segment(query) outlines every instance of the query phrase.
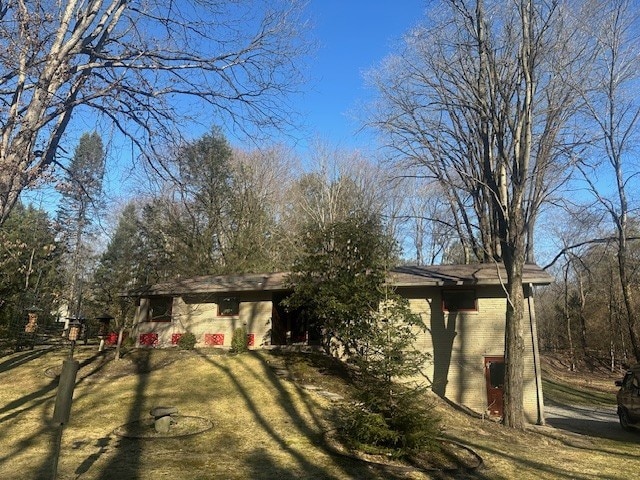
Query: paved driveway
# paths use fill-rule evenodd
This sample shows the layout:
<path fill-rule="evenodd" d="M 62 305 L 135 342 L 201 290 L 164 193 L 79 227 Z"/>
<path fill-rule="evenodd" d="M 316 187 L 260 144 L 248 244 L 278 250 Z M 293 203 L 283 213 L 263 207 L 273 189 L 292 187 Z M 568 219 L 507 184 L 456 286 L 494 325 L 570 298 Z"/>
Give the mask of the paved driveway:
<path fill-rule="evenodd" d="M 640 432 L 628 432 L 623 430 L 620 425 L 618 419 L 615 406 L 609 407 L 595 407 L 573 406 L 554 404 L 546 404 L 545 409 L 546 425 L 565 431 L 596 437 L 628 442 L 636 442 L 640 443 Z"/>

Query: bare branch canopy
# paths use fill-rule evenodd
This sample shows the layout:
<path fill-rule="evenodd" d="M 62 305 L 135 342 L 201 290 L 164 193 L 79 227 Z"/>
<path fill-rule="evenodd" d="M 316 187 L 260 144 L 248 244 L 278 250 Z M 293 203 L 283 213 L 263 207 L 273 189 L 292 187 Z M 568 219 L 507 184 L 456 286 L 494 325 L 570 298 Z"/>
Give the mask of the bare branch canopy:
<path fill-rule="evenodd" d="M 291 121 L 285 97 L 303 80 L 298 62 L 307 48 L 299 33 L 303 26 L 300 7 L 295 0 L 261 1 L 184 0 L 179 2 L 158 0 L 91 0 L 39 1 L 9 0 L 0 4 L 0 225 L 3 223 L 22 190 L 40 179 L 43 173 L 56 160 L 56 153 L 69 124 L 79 115 L 104 117 L 143 151 L 153 145 L 152 139 L 169 133 L 191 116 L 198 117 L 204 111 L 219 123 L 225 123 L 245 133 L 254 133 L 274 128 L 282 128 Z"/>

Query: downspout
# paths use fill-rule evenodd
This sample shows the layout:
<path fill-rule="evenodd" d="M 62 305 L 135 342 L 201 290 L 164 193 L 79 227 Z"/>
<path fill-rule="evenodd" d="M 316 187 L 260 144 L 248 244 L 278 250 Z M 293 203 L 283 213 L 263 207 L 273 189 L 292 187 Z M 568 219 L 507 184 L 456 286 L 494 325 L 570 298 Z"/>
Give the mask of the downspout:
<path fill-rule="evenodd" d="M 534 369 L 536 388 L 537 414 L 537 425 L 545 425 L 544 410 L 544 404 L 543 395 L 539 350 L 538 338 L 533 295 L 534 289 L 533 284 L 529 283 L 529 294 L 527 298 L 528 304 L 532 344 Z"/>

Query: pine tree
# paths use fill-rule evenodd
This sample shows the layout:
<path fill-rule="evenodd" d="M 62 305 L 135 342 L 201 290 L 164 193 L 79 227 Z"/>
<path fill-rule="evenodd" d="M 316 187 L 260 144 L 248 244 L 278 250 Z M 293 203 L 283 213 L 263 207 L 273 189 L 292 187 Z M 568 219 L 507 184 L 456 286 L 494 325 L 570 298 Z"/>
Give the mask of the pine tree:
<path fill-rule="evenodd" d="M 97 132 L 88 134 L 83 134 L 66 171 L 65 180 L 59 184 L 58 189 L 62 195 L 57 217 L 62 241 L 65 243 L 68 268 L 66 272 L 67 285 L 66 302 L 70 315 L 81 315 L 83 287 L 86 283 L 93 256 L 91 245 L 102 206 L 102 186 L 105 164 L 105 156 L 101 139 Z"/>
<path fill-rule="evenodd" d="M 134 298 L 125 297 L 126 291 L 148 282 L 147 267 L 148 252 L 140 232 L 140 224 L 138 220 L 135 204 L 130 203 L 122 211 L 115 231 L 105 250 L 100 257 L 93 279 L 91 306 L 97 312 L 105 312 L 114 317 L 116 328 L 121 334 L 126 327 L 127 321 L 133 319 L 136 307 Z"/>
<path fill-rule="evenodd" d="M 321 228 L 314 224 L 309 226 L 302 240 L 301 253 L 295 262 L 288 280 L 293 289 L 293 293 L 287 302 L 289 308 L 302 310 L 310 325 L 319 329 L 322 333 L 325 350 L 329 353 L 336 353 L 335 347 L 349 355 L 359 352 L 362 339 L 367 337 L 373 324 L 372 318 L 383 298 L 380 287 L 385 282 L 385 272 L 393 253 L 393 242 L 384 234 L 380 220 L 374 214 L 360 214 L 338 221 Z"/>
<path fill-rule="evenodd" d="M 58 272 L 60 264 L 60 249 L 56 241 L 52 223 L 46 212 L 30 206 L 25 207 L 22 203 L 18 203 L 5 223 L 0 229 L 0 325 L 8 325 L 23 319 L 26 307 L 35 306 L 42 311 L 41 317 L 47 322 L 48 313 L 55 309 L 61 290 L 61 284 Z"/>
<path fill-rule="evenodd" d="M 288 280 L 294 292 L 287 301 L 288 307 L 302 312 L 311 325 L 316 325 L 322 332 L 325 350 L 353 365 L 353 380 L 357 387 L 359 403 L 345 407 L 341 415 L 340 432 L 358 447 L 373 447 L 398 455 L 406 455 L 424 448 L 433 443 L 436 423 L 421 396 L 426 386 L 419 383 L 409 383 L 426 365 L 430 356 L 415 349 L 416 335 L 426 328 L 420 317 L 411 312 L 407 301 L 390 290 L 386 282 L 388 268 L 394 258 L 394 243 L 384 233 L 383 225 L 375 214 L 359 213 L 320 228 L 316 224 L 310 225 L 303 237 L 302 253 L 294 265 Z"/>

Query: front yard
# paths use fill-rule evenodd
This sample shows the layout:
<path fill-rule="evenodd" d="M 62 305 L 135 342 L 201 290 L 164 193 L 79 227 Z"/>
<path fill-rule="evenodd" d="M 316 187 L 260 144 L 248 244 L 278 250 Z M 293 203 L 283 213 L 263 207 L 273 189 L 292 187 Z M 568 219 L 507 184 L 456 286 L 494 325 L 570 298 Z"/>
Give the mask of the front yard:
<path fill-rule="evenodd" d="M 64 429 L 58 466 L 58 479 L 127 479 L 138 478 L 207 479 L 347 479 L 442 478 L 523 479 L 532 478 L 627 479 L 640 469 L 637 444 L 601 438 L 581 436 L 548 427 L 533 427 L 526 432 L 513 432 L 491 421 L 471 417 L 438 401 L 436 409 L 442 420 L 443 436 L 468 445 L 484 458 L 484 466 L 472 472 L 420 472 L 371 464 L 340 455 L 326 444 L 325 432 L 330 429 L 331 408 L 337 397 L 349 397 L 349 386 L 316 363 L 307 362 L 303 355 L 283 356 L 260 351 L 234 356 L 217 350 L 187 351 L 136 350 L 115 363 L 111 354 L 98 355 L 94 346 L 76 348 L 76 358 L 81 362 L 70 421 Z M 69 350 L 53 348 L 20 352 L 0 358 L 0 381 L 4 387 L 0 392 L 0 479 L 51 478 L 56 450 L 56 429 L 51 423 L 59 368 Z M 175 405 L 181 415 L 205 419 L 213 427 L 196 435 L 165 438 L 126 438 L 117 434 L 122 426 L 148 418 L 151 407 Z"/>

